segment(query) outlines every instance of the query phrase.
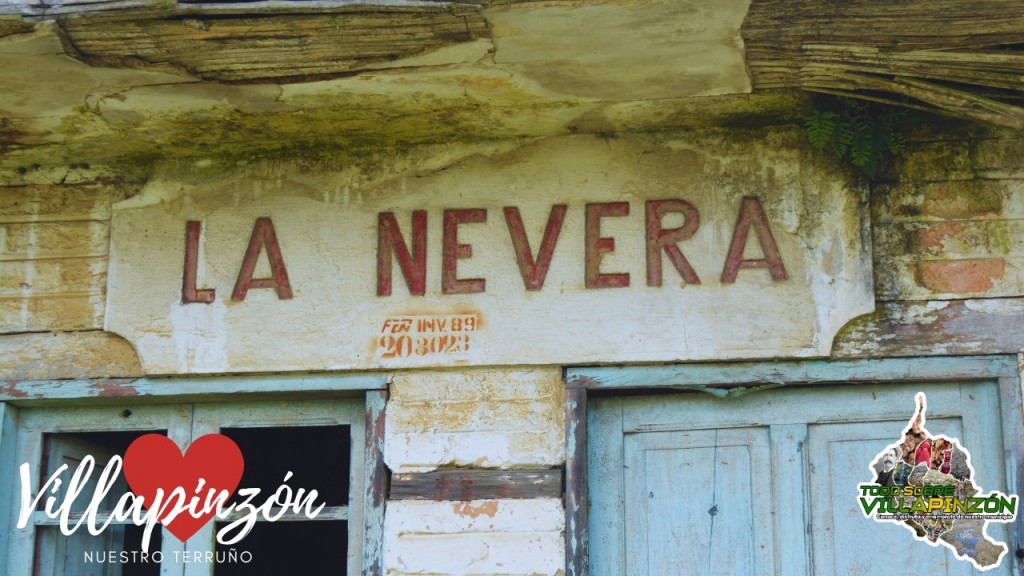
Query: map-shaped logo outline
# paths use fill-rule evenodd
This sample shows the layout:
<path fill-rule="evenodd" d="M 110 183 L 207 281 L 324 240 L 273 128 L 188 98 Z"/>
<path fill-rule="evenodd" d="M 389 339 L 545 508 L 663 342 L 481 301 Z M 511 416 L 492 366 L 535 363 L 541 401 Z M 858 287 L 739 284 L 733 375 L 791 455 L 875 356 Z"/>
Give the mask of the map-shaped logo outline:
<path fill-rule="evenodd" d="M 971 561 L 982 572 L 1000 565 L 1008 549 L 1007 544 L 992 539 L 987 532 L 989 522 L 1011 522 L 1016 520 L 1017 496 L 994 491 L 984 495 L 975 483 L 976 477 L 970 454 L 956 438 L 931 435 L 925 427 L 926 397 L 925 392 L 918 392 L 915 397 L 917 409 L 909 421 L 900 440 L 887 446 L 867 466 L 874 481 L 859 484 L 859 506 L 866 519 L 903 525 L 918 539 L 934 547 L 942 545 L 952 549 L 958 559 Z M 1012 514 L 969 513 L 955 507 L 949 500 L 949 491 L 954 499 L 990 499 L 994 502 L 1012 501 Z M 902 494 L 908 487 L 925 489 L 941 491 L 945 503 L 940 509 L 927 512 L 908 510 L 918 497 Z M 901 494 L 897 496 L 879 496 L 879 486 L 899 487 Z M 878 498 L 887 500 L 893 504 L 885 508 Z M 889 517 L 877 517 L 881 510 Z"/>

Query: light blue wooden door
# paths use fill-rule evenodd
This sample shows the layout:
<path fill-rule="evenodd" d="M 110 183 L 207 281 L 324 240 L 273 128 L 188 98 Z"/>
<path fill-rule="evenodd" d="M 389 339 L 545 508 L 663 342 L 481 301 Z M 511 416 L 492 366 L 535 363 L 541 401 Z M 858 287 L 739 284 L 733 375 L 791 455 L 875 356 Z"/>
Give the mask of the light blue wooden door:
<path fill-rule="evenodd" d="M 682 432 L 656 432 L 629 435 L 625 439 L 625 507 L 627 518 L 626 549 L 645 551 L 627 557 L 627 571 L 639 574 L 773 574 L 772 528 L 770 521 L 770 477 L 759 479 L 770 467 L 770 448 L 767 430 L 762 427 Z M 757 502 L 765 505 L 759 511 Z"/>
<path fill-rule="evenodd" d="M 697 393 L 591 400 L 588 421 L 590 569 L 595 575 L 832 574 L 974 574 L 974 568 L 944 547 L 931 547 L 915 539 L 905 527 L 865 519 L 857 506 L 857 484 L 872 481 L 868 465 L 883 448 L 899 438 L 915 408 L 914 395 L 921 386 L 815 386 L 722 399 Z M 997 391 L 993 383 L 927 385 L 929 433 L 958 437 L 971 454 L 978 484 L 987 489 L 1005 489 Z M 1004 525 L 990 524 L 989 535 L 1006 542 Z M 1001 567 L 986 574 L 1010 574 L 1008 560 Z"/>

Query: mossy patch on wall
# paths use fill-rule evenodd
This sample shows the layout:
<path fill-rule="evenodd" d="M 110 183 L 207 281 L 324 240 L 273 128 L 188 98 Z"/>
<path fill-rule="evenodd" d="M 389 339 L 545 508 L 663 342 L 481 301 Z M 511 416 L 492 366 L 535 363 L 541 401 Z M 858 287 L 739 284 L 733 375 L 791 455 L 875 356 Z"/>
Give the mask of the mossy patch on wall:
<path fill-rule="evenodd" d="M 62 121 L 57 130 L 62 138 L 62 143 L 36 147 L 24 147 L 2 159 L 3 167 L 20 172 L 52 165 L 90 164 L 129 174 L 151 173 L 156 166 L 181 166 L 189 169 L 229 170 L 250 164 L 271 163 L 292 163 L 336 168 L 354 164 L 373 163 L 376 157 L 400 152 L 419 146 L 449 143 L 473 143 L 517 137 L 503 126 L 502 109 L 487 109 L 472 101 L 455 102 L 427 96 L 401 99 L 383 96 L 348 95 L 341 97 L 302 97 L 285 111 L 257 113 L 227 107 L 157 113 L 137 122 L 106 118 L 100 109 L 82 107 Z M 519 101 L 515 113 L 542 113 L 556 104 L 538 101 Z"/>

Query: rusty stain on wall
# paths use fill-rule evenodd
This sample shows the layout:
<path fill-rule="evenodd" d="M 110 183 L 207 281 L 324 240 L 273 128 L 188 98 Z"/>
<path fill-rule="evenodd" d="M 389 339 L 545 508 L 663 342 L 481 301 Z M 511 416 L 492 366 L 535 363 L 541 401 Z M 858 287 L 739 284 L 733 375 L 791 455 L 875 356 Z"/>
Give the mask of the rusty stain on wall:
<path fill-rule="evenodd" d="M 132 380 L 112 379 L 114 380 L 101 379 L 90 382 L 90 388 L 96 391 L 97 396 L 106 398 L 119 397 L 134 397 L 139 395 L 138 391 L 132 386 Z"/>
<path fill-rule="evenodd" d="M 920 131 L 909 144 L 900 166 L 873 190 L 872 209 L 876 295 L 883 301 L 959 300 L 972 297 L 1014 298 L 1024 295 L 1024 172 L 1016 155 L 1006 152 L 1023 144 L 1019 133 L 996 131 L 988 135 L 973 134 L 974 140 L 934 129 Z"/>
<path fill-rule="evenodd" d="M 19 381 L 13 380 L 6 380 L 0 387 L 0 393 L 6 396 L 17 398 L 24 398 L 28 397 L 28 394 L 17 387 Z"/>
<path fill-rule="evenodd" d="M 496 513 L 498 509 L 498 501 L 487 501 L 475 505 L 471 502 L 461 502 L 453 504 L 453 510 L 456 514 L 473 518 L 477 518 L 483 515 L 493 517 Z"/>
<path fill-rule="evenodd" d="M 922 286 L 935 292 L 944 293 L 956 293 L 966 295 L 974 295 L 983 294 L 992 288 L 995 281 L 1003 278 L 1005 270 L 1005 261 L 1001 259 L 960 259 L 962 260 L 924 261 L 917 263 L 917 282 Z"/>

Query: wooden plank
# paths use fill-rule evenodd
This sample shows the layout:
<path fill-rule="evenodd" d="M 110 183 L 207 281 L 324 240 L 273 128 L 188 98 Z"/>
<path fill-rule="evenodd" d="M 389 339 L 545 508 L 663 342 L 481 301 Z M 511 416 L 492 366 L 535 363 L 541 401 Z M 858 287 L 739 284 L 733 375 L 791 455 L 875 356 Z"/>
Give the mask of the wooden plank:
<path fill-rule="evenodd" d="M 43 421 L 33 426 L 33 413 L 29 410 L 19 410 L 17 414 L 17 433 L 10 436 L 16 436 L 14 460 L 16 466 L 27 463 L 30 478 L 40 478 L 43 459 L 43 428 L 52 433 L 60 431 L 62 422 L 50 422 L 50 426 L 45 427 Z M 18 537 L 6 540 L 6 566 L 0 566 L 5 574 L 30 573 L 29 569 L 33 564 L 34 548 L 36 533 L 34 525 L 28 524 L 24 529 L 17 532 Z M 10 511 L 20 508 L 20 500 L 12 492 L 9 499 L 4 504 L 4 509 Z M 106 416 L 112 419 L 117 418 L 116 412 L 112 410 Z M 121 424 L 115 420 L 114 425 Z M 80 431 L 86 427 L 79 427 Z"/>
<path fill-rule="evenodd" d="M 168 414 L 166 422 L 168 438 L 172 440 L 184 452 L 191 444 L 192 440 L 195 436 L 194 425 L 194 410 L 192 405 L 172 405 L 167 407 Z M 160 549 L 165 558 L 171 558 L 184 553 L 186 544 L 178 539 L 172 537 L 161 539 L 161 545 Z M 93 424 L 94 429 L 102 429 L 106 426 L 99 421 Z M 212 543 L 214 523 L 210 522 L 209 535 Z M 34 413 L 42 414 L 45 419 L 47 412 L 42 410 Z M 183 571 L 178 573 L 178 576 L 183 576 Z M 174 576 L 173 572 L 167 576 Z"/>
<path fill-rule="evenodd" d="M 388 389 L 368 391 L 366 395 L 364 473 L 364 524 L 362 574 L 369 576 L 381 576 L 383 572 L 383 557 L 384 539 L 383 528 L 388 472 L 385 466 L 383 453 L 385 440 L 386 408 L 388 397 Z"/>
<path fill-rule="evenodd" d="M 1024 408 L 1022 404 L 1022 376 L 999 378 L 999 404 L 1003 443 L 1003 458 L 1005 463 L 1006 481 L 1006 491 L 1011 494 L 1024 495 Z M 1009 550 L 1007 562 L 1012 562 L 1015 567 L 1015 574 L 1024 574 L 1024 555 L 1019 552 L 1024 549 L 1024 519 L 1019 513 L 1016 521 L 1008 525 L 1009 537 Z M 1024 374 L 1024 354 L 1018 355 L 1021 374 Z"/>
<path fill-rule="evenodd" d="M 27 21 L 23 23 L 16 20 L 11 23 L 0 22 L 0 38 L 8 28 L 19 32 L 33 29 L 35 21 L 47 21 L 57 18 L 76 17 L 121 11 L 134 11 L 152 9 L 156 3 L 151 0 L 60 0 L 43 3 L 39 0 L 6 0 L 0 7 L 0 16 L 22 16 Z M 244 11 L 254 13 L 287 10 L 339 9 L 354 6 L 353 0 L 262 0 L 240 1 L 179 0 L 158 4 L 164 8 L 174 6 L 180 9 L 198 9 L 210 11 Z M 366 6 L 399 7 L 418 7 L 445 4 L 445 0 L 364 0 L 358 5 Z M 462 3 L 483 6 L 490 6 L 494 0 L 481 0 Z M 502 5 L 520 3 L 527 0 L 508 0 Z M 15 28 L 14 23 L 22 25 Z"/>
<path fill-rule="evenodd" d="M 775 574 L 798 575 L 810 574 L 810 562 L 807 512 L 810 508 L 805 473 L 808 462 L 804 449 L 807 439 L 807 426 L 803 424 L 792 424 L 786 425 L 774 424 L 770 426 L 773 473 L 772 499 L 776 510 L 794 512 L 774 514 L 774 531 L 776 542 L 785 542 L 783 546 L 776 545 Z"/>
<path fill-rule="evenodd" d="M 215 12 L 191 9 L 177 11 L 151 10 L 58 20 L 58 30 L 75 57 L 94 66 L 131 67 L 191 75 L 202 79 L 232 82 L 279 81 L 307 81 L 349 75 L 448 46 L 489 37 L 491 33 L 478 6 L 421 4 L 417 5 L 348 6 L 327 8 L 294 7 L 286 10 L 236 10 Z"/>
<path fill-rule="evenodd" d="M 597 398 L 589 400 L 588 419 L 588 461 L 590 469 L 587 486 L 587 494 L 583 497 L 590 505 L 587 529 L 588 543 L 588 572 L 594 576 L 618 576 L 626 573 L 625 562 L 625 535 L 624 470 L 623 402 L 623 398 Z M 567 524 L 566 531 L 578 529 Z"/>
<path fill-rule="evenodd" d="M 17 409 L 6 403 L 0 402 L 0 470 L 7 471 L 0 475 L 0 509 L 5 510 L 0 516 L 0 570 L 7 566 L 7 559 L 8 542 L 12 533 L 11 519 L 14 502 L 16 471 L 18 467 L 16 456 L 17 432 Z"/>
<path fill-rule="evenodd" d="M 626 574 L 660 575 L 677 573 L 710 576 L 718 574 L 748 574 L 752 576 L 776 575 L 775 563 L 776 539 L 773 535 L 773 514 L 786 514 L 794 511 L 774 507 L 771 499 L 772 469 L 769 429 L 764 426 L 696 431 L 686 430 L 684 425 L 680 430 L 624 435 Z"/>
<path fill-rule="evenodd" d="M 357 3 L 352 0 L 263 0 L 237 1 L 177 0 L 177 7 L 182 8 L 197 8 L 207 10 L 230 11 L 237 11 L 242 10 L 254 12 L 288 9 L 332 9 L 350 7 Z M 399 7 L 415 7 L 437 5 L 446 0 L 362 0 L 358 4 L 364 6 Z M 490 3 L 486 1 L 473 2 L 473 4 L 485 5 Z"/>
<path fill-rule="evenodd" d="M 584 388 L 567 389 L 565 422 L 566 430 L 566 482 L 565 499 L 566 521 L 566 572 L 568 576 L 584 576 L 588 574 L 588 471 L 587 392 Z"/>
<path fill-rule="evenodd" d="M 28 33 L 33 31 L 35 27 L 35 23 L 16 20 L 0 20 L 0 38 L 17 34 Z"/>
<path fill-rule="evenodd" d="M 1015 358 L 1006 356 L 979 356 L 968 358 L 937 357 L 933 358 L 876 358 L 868 360 L 829 361 L 821 360 L 782 362 L 751 362 L 639 367 L 603 367 L 571 368 L 566 370 L 566 381 L 569 386 L 594 389 L 678 387 L 698 388 L 708 386 L 801 383 L 807 384 L 898 380 L 904 382 L 914 382 L 987 379 L 1016 374 Z"/>
<path fill-rule="evenodd" d="M 959 53 L 934 50 L 918 50 L 907 52 L 892 52 L 881 50 L 874 46 L 850 45 L 829 45 L 803 44 L 804 51 L 815 59 L 816 63 L 842 65 L 848 70 L 872 72 L 886 66 L 897 74 L 916 77 L 939 79 L 956 79 L 968 74 L 983 81 L 986 86 L 1015 89 L 1020 87 L 1019 73 L 1024 69 L 1024 59 L 1015 53 L 981 52 Z M 813 65 L 808 65 L 804 70 L 811 69 Z"/>
<path fill-rule="evenodd" d="M 967 560 L 957 560 L 953 551 L 943 546 L 929 548 L 913 540 L 905 526 L 884 522 L 876 522 L 863 518 L 856 497 L 858 484 L 873 480 L 868 465 L 887 444 L 897 441 L 906 420 L 883 422 L 871 421 L 870 414 L 866 421 L 848 423 L 840 422 L 810 427 L 804 450 L 811 466 L 808 472 L 808 499 L 812 505 L 807 514 L 814 531 L 810 542 L 813 573 L 844 574 L 868 574 L 887 573 L 910 574 L 942 574 L 950 576 L 967 576 L 977 573 Z M 961 421 L 959 416 L 941 420 L 929 418 L 930 432 L 960 437 Z M 894 546 L 909 548 L 924 547 L 923 552 L 904 555 L 900 558 L 900 570 L 892 571 L 892 555 L 873 553 L 877 550 Z M 855 404 L 845 403 L 839 408 L 863 414 L 863 409 Z M 907 419 L 912 413 L 915 405 L 912 401 L 905 405 Z M 879 402 L 889 400 L 880 395 Z"/>
<path fill-rule="evenodd" d="M 13 15 L 29 15 L 37 13 L 39 9 L 34 0 L 10 0 L 12 1 L 0 4 L 0 15 L 8 16 Z"/>
<path fill-rule="evenodd" d="M 982 0 L 967 3 L 954 0 L 911 0 L 897 4 L 862 2 L 823 3 L 816 0 L 754 0 L 742 28 L 747 64 L 755 90 L 788 87 L 869 98 L 888 93 L 887 101 L 904 106 L 896 96 L 909 96 L 916 101 L 908 106 L 944 111 L 958 116 L 1016 127 L 1024 125 L 1024 108 L 1017 107 L 1012 88 L 1008 96 L 990 96 L 999 87 L 1019 88 L 1019 72 L 1024 66 L 1024 54 L 1013 48 L 1019 44 L 1024 25 L 1024 4 L 999 0 Z M 950 82 L 966 89 L 950 88 Z"/>
<path fill-rule="evenodd" d="M 368 444 L 366 424 L 367 409 L 365 395 L 361 395 L 343 404 L 334 404 L 334 409 L 326 415 L 326 419 L 337 418 L 334 423 L 341 424 L 348 423 L 350 448 L 349 461 L 349 474 L 350 482 L 348 498 L 350 508 L 349 513 L 346 573 L 363 573 L 366 539 L 364 535 L 366 524 L 365 516 L 367 487 L 365 483 L 367 477 L 365 448 Z M 298 418 L 302 425 L 307 425 L 314 420 L 303 415 Z"/>
<path fill-rule="evenodd" d="M 1021 328 L 1024 324 L 1024 298 L 1002 298 L 997 299 L 880 303 L 876 312 L 853 320 L 840 331 L 833 343 L 833 358 L 844 359 L 904 356 L 970 355 L 977 354 L 1014 354 L 1021 350 Z"/>
<path fill-rule="evenodd" d="M 391 500 L 415 499 L 420 500 L 463 501 L 495 499 L 561 498 L 562 494 L 562 474 L 560 470 L 440 470 L 424 473 L 397 474 L 392 476 L 389 494 Z"/>
<path fill-rule="evenodd" d="M 99 0 L 84 2 L 74 0 L 59 2 L 47 3 L 37 0 L 15 0 L 9 3 L 0 4 L 0 15 L 20 15 L 31 20 L 40 20 L 51 19 L 58 16 L 96 13 L 109 11 L 144 8 L 154 4 L 149 0 Z"/>
<path fill-rule="evenodd" d="M 269 511 L 273 522 L 310 522 L 305 510 L 296 511 L 292 508 L 284 508 L 280 506 L 272 506 Z M 316 513 L 316 521 L 334 521 L 339 520 L 348 521 L 348 506 L 326 506 Z M 243 519 L 248 515 L 248 511 L 236 511 L 217 519 L 227 523 L 236 522 Z M 58 523 L 60 519 L 57 519 L 53 524 Z M 256 522 L 266 522 L 261 519 Z M 44 514 L 46 512 L 35 512 Z"/>
<path fill-rule="evenodd" d="M 623 426 L 626 433 L 680 429 L 696 430 L 709 428 L 757 426 L 763 424 L 765 411 L 768 407 L 778 412 L 773 424 L 814 424 L 863 420 L 906 420 L 907 406 L 913 407 L 915 394 L 922 390 L 928 392 L 929 414 L 937 418 L 961 414 L 960 384 L 953 382 L 923 384 L 882 383 L 830 387 L 826 390 L 815 387 L 784 388 L 736 398 L 715 398 L 706 394 L 689 393 L 677 394 L 678 401 L 668 402 L 666 396 L 645 395 L 632 398 L 628 405 L 636 410 L 625 412 Z M 864 408 L 853 413 L 850 407 L 858 403 Z M 632 417 L 642 411 L 644 417 Z M 887 398 L 884 403 L 877 398 Z M 980 384 L 993 384 L 989 381 Z"/>
<path fill-rule="evenodd" d="M 89 398 L 133 399 L 133 401 L 149 398 L 162 400 L 180 397 L 198 397 L 211 398 L 239 394 L 269 393 L 273 394 L 286 393 L 340 392 L 384 389 L 387 376 L 374 374 L 343 374 L 339 375 L 294 376 L 273 376 L 263 375 L 178 379 L 117 379 L 8 382 L 0 385 L 0 401 L 16 401 L 27 404 L 39 401 L 74 400 Z"/>

